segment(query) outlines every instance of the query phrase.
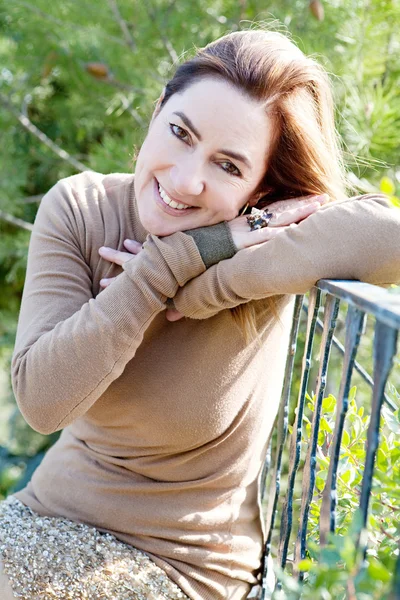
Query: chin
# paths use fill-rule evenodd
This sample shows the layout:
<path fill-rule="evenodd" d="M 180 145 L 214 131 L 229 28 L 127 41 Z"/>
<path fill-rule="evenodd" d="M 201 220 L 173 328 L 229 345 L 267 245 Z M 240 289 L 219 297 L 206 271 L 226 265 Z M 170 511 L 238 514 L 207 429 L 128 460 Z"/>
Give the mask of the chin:
<path fill-rule="evenodd" d="M 180 231 L 184 231 L 190 228 L 191 227 L 185 227 L 185 229 L 174 228 L 170 227 L 157 227 L 159 228 L 154 228 L 150 233 L 159 237 L 165 237 L 173 234 Z"/>
<path fill-rule="evenodd" d="M 170 235 L 178 230 L 173 228 L 166 223 L 161 222 L 158 220 L 150 218 L 151 219 L 144 219 L 146 218 L 142 219 L 141 218 L 142 224 L 149 234 L 154 235 L 160 237 L 164 237 Z"/>

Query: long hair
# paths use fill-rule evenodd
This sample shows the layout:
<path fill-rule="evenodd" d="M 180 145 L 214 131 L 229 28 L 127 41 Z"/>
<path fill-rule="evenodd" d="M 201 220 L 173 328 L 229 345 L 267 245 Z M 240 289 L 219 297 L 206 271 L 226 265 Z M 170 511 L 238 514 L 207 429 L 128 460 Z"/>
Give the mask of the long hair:
<path fill-rule="evenodd" d="M 160 110 L 172 95 L 183 91 L 202 77 L 216 77 L 233 84 L 236 88 L 264 105 L 267 114 L 273 119 L 275 135 L 269 151 L 266 173 L 255 193 L 264 195 L 256 206 L 261 207 L 276 199 L 284 199 L 313 194 L 328 193 L 331 200 L 345 198 L 345 181 L 342 157 L 334 122 L 334 106 L 329 78 L 324 68 L 313 59 L 307 56 L 287 37 L 281 33 L 259 29 L 229 33 L 195 52 L 194 56 L 179 66 L 171 80 L 166 85 L 163 99 L 160 104 Z M 257 335 L 254 306 L 251 302 L 232 309 L 234 318 L 243 330 L 247 341 Z M 270 308 L 274 312 L 274 298 L 270 297 Z"/>

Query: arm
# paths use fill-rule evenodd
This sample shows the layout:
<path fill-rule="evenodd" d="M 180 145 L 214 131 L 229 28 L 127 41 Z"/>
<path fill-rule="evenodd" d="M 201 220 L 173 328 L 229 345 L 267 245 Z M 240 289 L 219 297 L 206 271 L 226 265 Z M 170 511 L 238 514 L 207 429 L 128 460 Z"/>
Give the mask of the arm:
<path fill-rule="evenodd" d="M 249 301 L 277 294 L 301 294 L 307 292 L 320 278 L 355 279 L 379 285 L 400 282 L 400 210 L 392 206 L 386 197 L 372 194 L 325 205 L 300 223 L 289 228 L 278 236 L 265 243 L 240 250 L 236 255 L 209 268 L 206 272 L 184 286 L 173 299 L 175 307 L 183 316 L 201 319 L 211 317 L 220 311 Z"/>
<path fill-rule="evenodd" d="M 164 310 L 166 299 L 174 296 L 179 286 L 206 270 L 192 238 L 180 232 L 162 239 L 148 235 L 142 252 L 124 264 L 122 273 L 112 285 L 93 298 L 91 269 L 82 254 L 84 232 L 89 223 L 84 223 L 73 192 L 67 181 L 60 181 L 42 200 L 36 219 L 30 243 L 26 278 L 12 363 L 12 382 L 17 401 L 23 415 L 33 428 L 44 433 L 49 433 L 64 427 L 85 413 L 115 379 L 119 377 L 128 361 L 133 358 L 145 331 L 157 314 Z"/>

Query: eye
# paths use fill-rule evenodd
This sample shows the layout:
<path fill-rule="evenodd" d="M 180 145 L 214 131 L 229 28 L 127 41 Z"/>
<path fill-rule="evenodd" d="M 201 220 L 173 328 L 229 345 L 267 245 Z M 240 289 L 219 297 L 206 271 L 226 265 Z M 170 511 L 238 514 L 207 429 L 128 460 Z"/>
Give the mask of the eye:
<path fill-rule="evenodd" d="M 180 140 L 186 143 L 189 140 L 189 136 L 187 132 L 181 127 L 180 126 L 173 123 L 169 123 L 170 129 L 173 135 Z"/>
<path fill-rule="evenodd" d="M 222 166 L 223 170 L 232 175 L 239 176 L 241 176 L 241 172 L 240 171 L 234 164 L 229 161 L 225 161 L 219 164 Z M 227 167 L 226 168 L 222 165 L 227 165 Z"/>

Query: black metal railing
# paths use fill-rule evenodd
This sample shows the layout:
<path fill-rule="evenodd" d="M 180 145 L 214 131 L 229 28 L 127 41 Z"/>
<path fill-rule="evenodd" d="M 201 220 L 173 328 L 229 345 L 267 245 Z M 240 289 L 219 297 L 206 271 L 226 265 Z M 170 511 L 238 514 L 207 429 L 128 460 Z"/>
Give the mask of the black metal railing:
<path fill-rule="evenodd" d="M 342 372 L 335 410 L 334 424 L 327 451 L 329 466 L 323 490 L 319 490 L 319 542 L 322 547 L 327 543 L 330 533 L 335 533 L 338 501 L 337 485 L 339 461 L 353 374 L 357 371 L 372 391 L 365 455 L 358 495 L 360 523 L 355 544 L 358 552 L 366 558 L 368 538 L 365 534 L 368 518 L 375 459 L 379 443 L 381 414 L 383 403 L 394 413 L 400 406 L 384 392 L 396 356 L 398 331 L 400 327 L 400 288 L 386 289 L 356 281 L 321 280 L 310 293 L 308 301 L 302 296 L 296 297 L 281 403 L 262 478 L 262 489 L 268 503 L 266 514 L 266 539 L 264 555 L 261 600 L 271 597 L 270 558 L 271 554 L 282 571 L 290 561 L 290 574 L 301 583 L 305 573 L 297 565 L 307 557 L 309 514 L 315 493 L 322 405 L 326 396 L 327 376 L 332 347 L 339 351 Z M 310 397 L 308 390 L 313 361 L 313 346 L 317 334 L 320 334 L 319 368 L 316 379 L 312 420 L 305 445 L 304 440 L 305 405 Z M 372 376 L 355 360 L 365 326 L 367 315 L 374 317 L 373 334 Z M 345 303 L 348 307 L 344 330 L 345 340 L 343 344 L 335 335 L 339 316 L 343 311 Z M 296 350 L 300 338 L 304 346 L 301 375 L 294 378 Z M 393 577 L 392 600 L 400 600 L 399 557 L 397 563 L 397 576 Z M 303 311 L 308 314 L 305 335 L 299 327 Z M 299 386 L 298 395 L 293 404 L 293 384 Z M 285 494 L 281 489 L 283 475 L 285 479 Z M 293 426 L 289 425 L 289 414 L 292 414 Z M 278 577 L 275 588 L 281 585 Z M 279 533 L 276 526 L 279 520 L 280 524 Z M 269 490 L 265 494 L 267 481 Z"/>

